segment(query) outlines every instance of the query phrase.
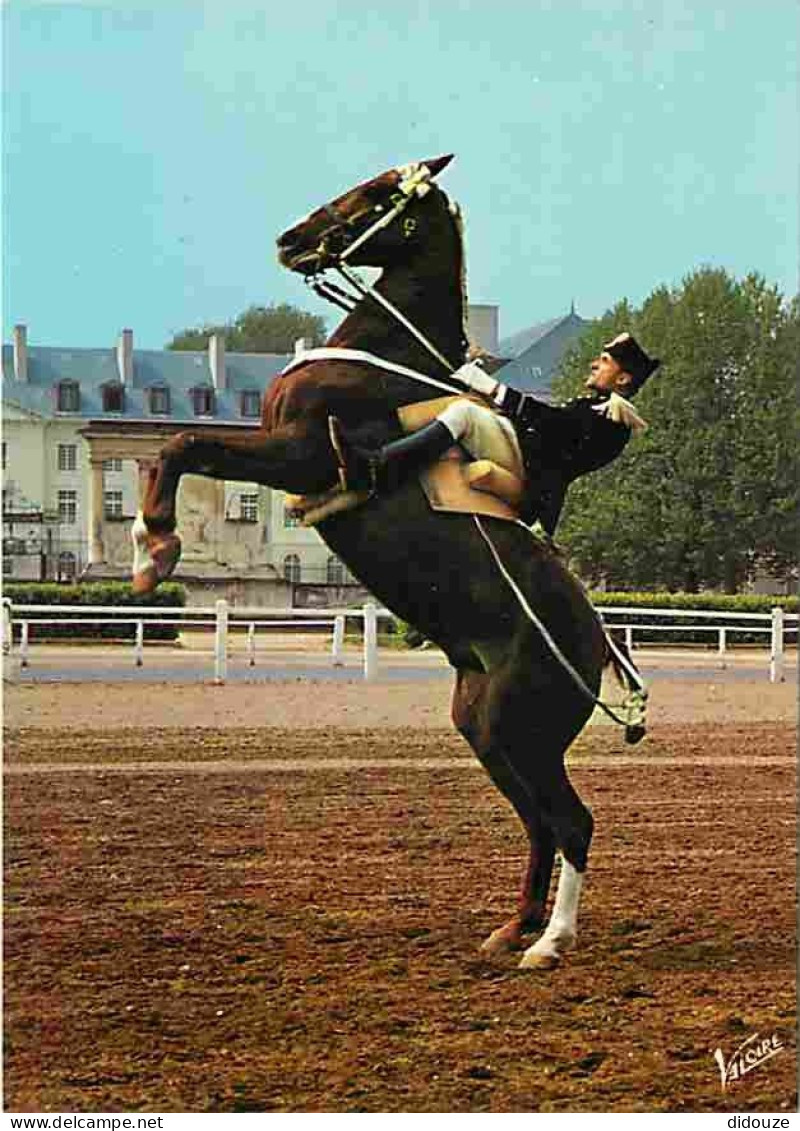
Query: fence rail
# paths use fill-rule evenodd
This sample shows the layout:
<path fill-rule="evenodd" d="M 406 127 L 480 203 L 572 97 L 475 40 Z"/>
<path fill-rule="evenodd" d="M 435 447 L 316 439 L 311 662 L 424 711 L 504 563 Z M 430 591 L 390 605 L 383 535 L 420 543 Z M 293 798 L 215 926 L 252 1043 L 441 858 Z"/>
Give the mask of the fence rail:
<path fill-rule="evenodd" d="M 394 619 L 390 612 L 369 601 L 361 608 L 314 610 L 231 607 L 226 600 L 217 601 L 214 607 L 200 606 L 153 607 L 14 604 L 9 598 L 3 598 L 2 641 L 3 653 L 11 654 L 14 626 L 18 624 L 20 632 L 18 655 L 21 668 L 30 667 L 30 629 L 32 625 L 106 625 L 134 626 L 135 636 L 133 652 L 135 665 L 141 667 L 144 661 L 144 624 L 170 625 L 184 627 L 210 627 L 214 629 L 214 682 L 223 684 L 227 677 L 229 635 L 236 629 L 246 630 L 248 664 L 254 668 L 256 661 L 256 632 L 258 628 L 328 628 L 332 634 L 330 655 L 333 666 L 342 666 L 346 619 L 361 621 L 363 640 L 363 670 L 365 679 L 373 679 L 377 673 L 377 623 L 379 619 Z"/>
<path fill-rule="evenodd" d="M 214 606 L 157 607 L 16 604 L 7 598 L 3 599 L 2 638 L 3 653 L 11 654 L 14 625 L 20 626 L 19 659 L 22 669 L 30 665 L 30 625 L 134 625 L 134 663 L 140 667 L 144 661 L 144 624 L 214 628 L 214 681 L 223 684 L 227 677 L 229 635 L 236 629 L 246 629 L 248 665 L 256 664 L 256 635 L 258 628 L 327 628 L 331 633 L 331 663 L 341 667 L 346 618 L 361 622 L 363 643 L 362 660 L 364 679 L 375 679 L 378 670 L 377 629 L 378 619 L 394 619 L 390 612 L 369 601 L 362 608 L 300 609 L 267 609 L 230 606 L 226 600 L 217 601 Z M 717 634 L 717 653 L 724 668 L 730 635 L 761 633 L 770 637 L 769 679 L 773 682 L 783 681 L 786 636 L 798 634 L 798 613 L 786 613 L 779 605 L 767 613 L 606 606 L 597 609 L 607 628 L 624 631 L 626 646 L 633 651 L 635 632 L 693 632 Z M 666 624 L 641 620 L 642 616 L 713 621 L 718 623 Z"/>

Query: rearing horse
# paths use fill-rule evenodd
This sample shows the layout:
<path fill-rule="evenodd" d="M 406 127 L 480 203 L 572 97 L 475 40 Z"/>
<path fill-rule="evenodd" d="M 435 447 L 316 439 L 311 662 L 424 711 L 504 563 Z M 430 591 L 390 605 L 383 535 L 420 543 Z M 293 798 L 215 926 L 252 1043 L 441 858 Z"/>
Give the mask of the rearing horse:
<path fill-rule="evenodd" d="M 564 754 L 589 717 L 600 683 L 605 651 L 602 627 L 582 588 L 555 553 L 534 538 L 523 524 L 489 517 L 480 521 L 494 548 L 471 515 L 432 511 L 417 480 L 358 508 L 326 518 L 317 528 L 324 540 L 378 599 L 442 648 L 456 672 L 452 719 L 523 823 L 531 848 L 516 914 L 486 939 L 482 949 L 489 954 L 524 948 L 523 934 L 543 927 L 556 848 L 563 857 L 553 912 L 544 933 L 523 952 L 522 967 L 553 967 L 575 939 L 578 902 L 593 828 L 592 816 L 576 794 L 564 767 Z M 463 251 L 459 224 L 446 195 L 431 181 L 452 158 L 444 157 L 414 166 L 391 170 L 354 188 L 288 230 L 277 240 L 281 264 L 312 279 L 346 253 L 349 264 L 383 268 L 374 296 L 361 299 L 330 338 L 328 346 L 362 350 L 444 381 L 464 357 Z M 363 361 L 313 358 L 275 380 L 266 392 L 260 426 L 251 433 L 229 437 L 203 429 L 179 434 L 166 445 L 151 475 L 134 535 L 145 557 L 133 582 L 141 592 L 152 587 L 172 570 L 181 550 L 175 530 L 175 495 L 182 473 L 254 482 L 305 495 L 329 489 L 337 480 L 337 462 L 329 438 L 328 417 L 337 415 L 349 430 L 368 427 L 384 439 L 400 434 L 397 409 L 441 393 Z M 436 361 L 414 335 L 388 317 L 380 299 L 388 300 L 433 344 L 443 360 Z M 554 656 L 547 634 L 573 668 L 573 675 Z"/>

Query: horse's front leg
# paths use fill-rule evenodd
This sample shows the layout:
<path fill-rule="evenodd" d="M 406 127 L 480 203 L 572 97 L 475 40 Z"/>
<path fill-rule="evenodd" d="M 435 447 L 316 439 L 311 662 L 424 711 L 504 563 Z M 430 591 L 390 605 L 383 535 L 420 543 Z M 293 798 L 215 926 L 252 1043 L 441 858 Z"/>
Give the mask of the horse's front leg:
<path fill-rule="evenodd" d="M 131 530 L 135 548 L 133 590 L 140 594 L 148 593 L 172 573 L 180 557 L 180 540 L 175 532 L 177 491 L 182 474 L 193 473 L 219 479 L 253 482 L 297 493 L 311 493 L 322 490 L 336 480 L 336 462 L 325 427 L 289 425 L 271 432 L 261 428 L 235 435 L 208 430 L 185 431 L 174 436 L 163 448 L 156 464 L 151 468 L 141 510 Z"/>

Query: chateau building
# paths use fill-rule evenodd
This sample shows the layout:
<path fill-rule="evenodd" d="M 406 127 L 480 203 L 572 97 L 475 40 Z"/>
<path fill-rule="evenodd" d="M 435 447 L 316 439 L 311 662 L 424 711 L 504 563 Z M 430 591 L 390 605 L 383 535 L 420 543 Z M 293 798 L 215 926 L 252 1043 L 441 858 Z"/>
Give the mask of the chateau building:
<path fill-rule="evenodd" d="M 25 325 L 17 325 L 12 343 L 2 348 L 3 401 L 2 406 L 3 577 L 9 579 L 128 578 L 133 564 L 130 531 L 150 466 L 168 437 L 191 426 L 242 429 L 258 425 L 262 392 L 290 360 L 289 355 L 228 353 L 221 337 L 213 335 L 205 352 L 135 349 L 132 330 L 123 329 L 115 346 L 107 348 L 56 348 L 29 344 Z M 240 604 L 339 603 L 358 596 L 349 572 L 312 529 L 302 528 L 287 514 L 283 492 L 254 484 L 218 481 L 187 474 L 182 479 L 178 497 L 178 526 L 184 550 L 175 577 L 187 586 L 192 603 L 208 603 L 223 595 Z M 587 324 L 574 313 L 497 342 L 497 306 L 470 307 L 471 339 L 508 360 L 498 377 L 544 394 L 565 349 Z"/>

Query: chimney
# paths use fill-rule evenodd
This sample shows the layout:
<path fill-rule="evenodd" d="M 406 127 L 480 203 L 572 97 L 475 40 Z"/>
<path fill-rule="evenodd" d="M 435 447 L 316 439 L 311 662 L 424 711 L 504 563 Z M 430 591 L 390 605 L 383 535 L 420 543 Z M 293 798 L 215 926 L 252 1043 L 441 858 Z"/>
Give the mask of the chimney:
<path fill-rule="evenodd" d="M 498 343 L 499 336 L 498 331 L 499 312 L 497 304 L 469 304 L 467 312 L 467 327 L 468 337 L 471 343 L 478 346 L 492 354 L 496 354 L 499 348 Z"/>
<path fill-rule="evenodd" d="M 14 374 L 16 381 L 27 382 L 28 376 L 27 335 L 27 329 L 25 324 L 16 324 L 13 330 L 13 354 Z"/>
<path fill-rule="evenodd" d="M 122 329 L 117 344 L 117 366 L 119 379 L 123 386 L 131 387 L 133 376 L 133 331 L 129 329 Z"/>
<path fill-rule="evenodd" d="M 210 336 L 208 343 L 209 362 L 212 378 L 213 386 L 216 391 L 222 391 L 226 389 L 225 341 L 222 334 L 216 333 Z"/>

